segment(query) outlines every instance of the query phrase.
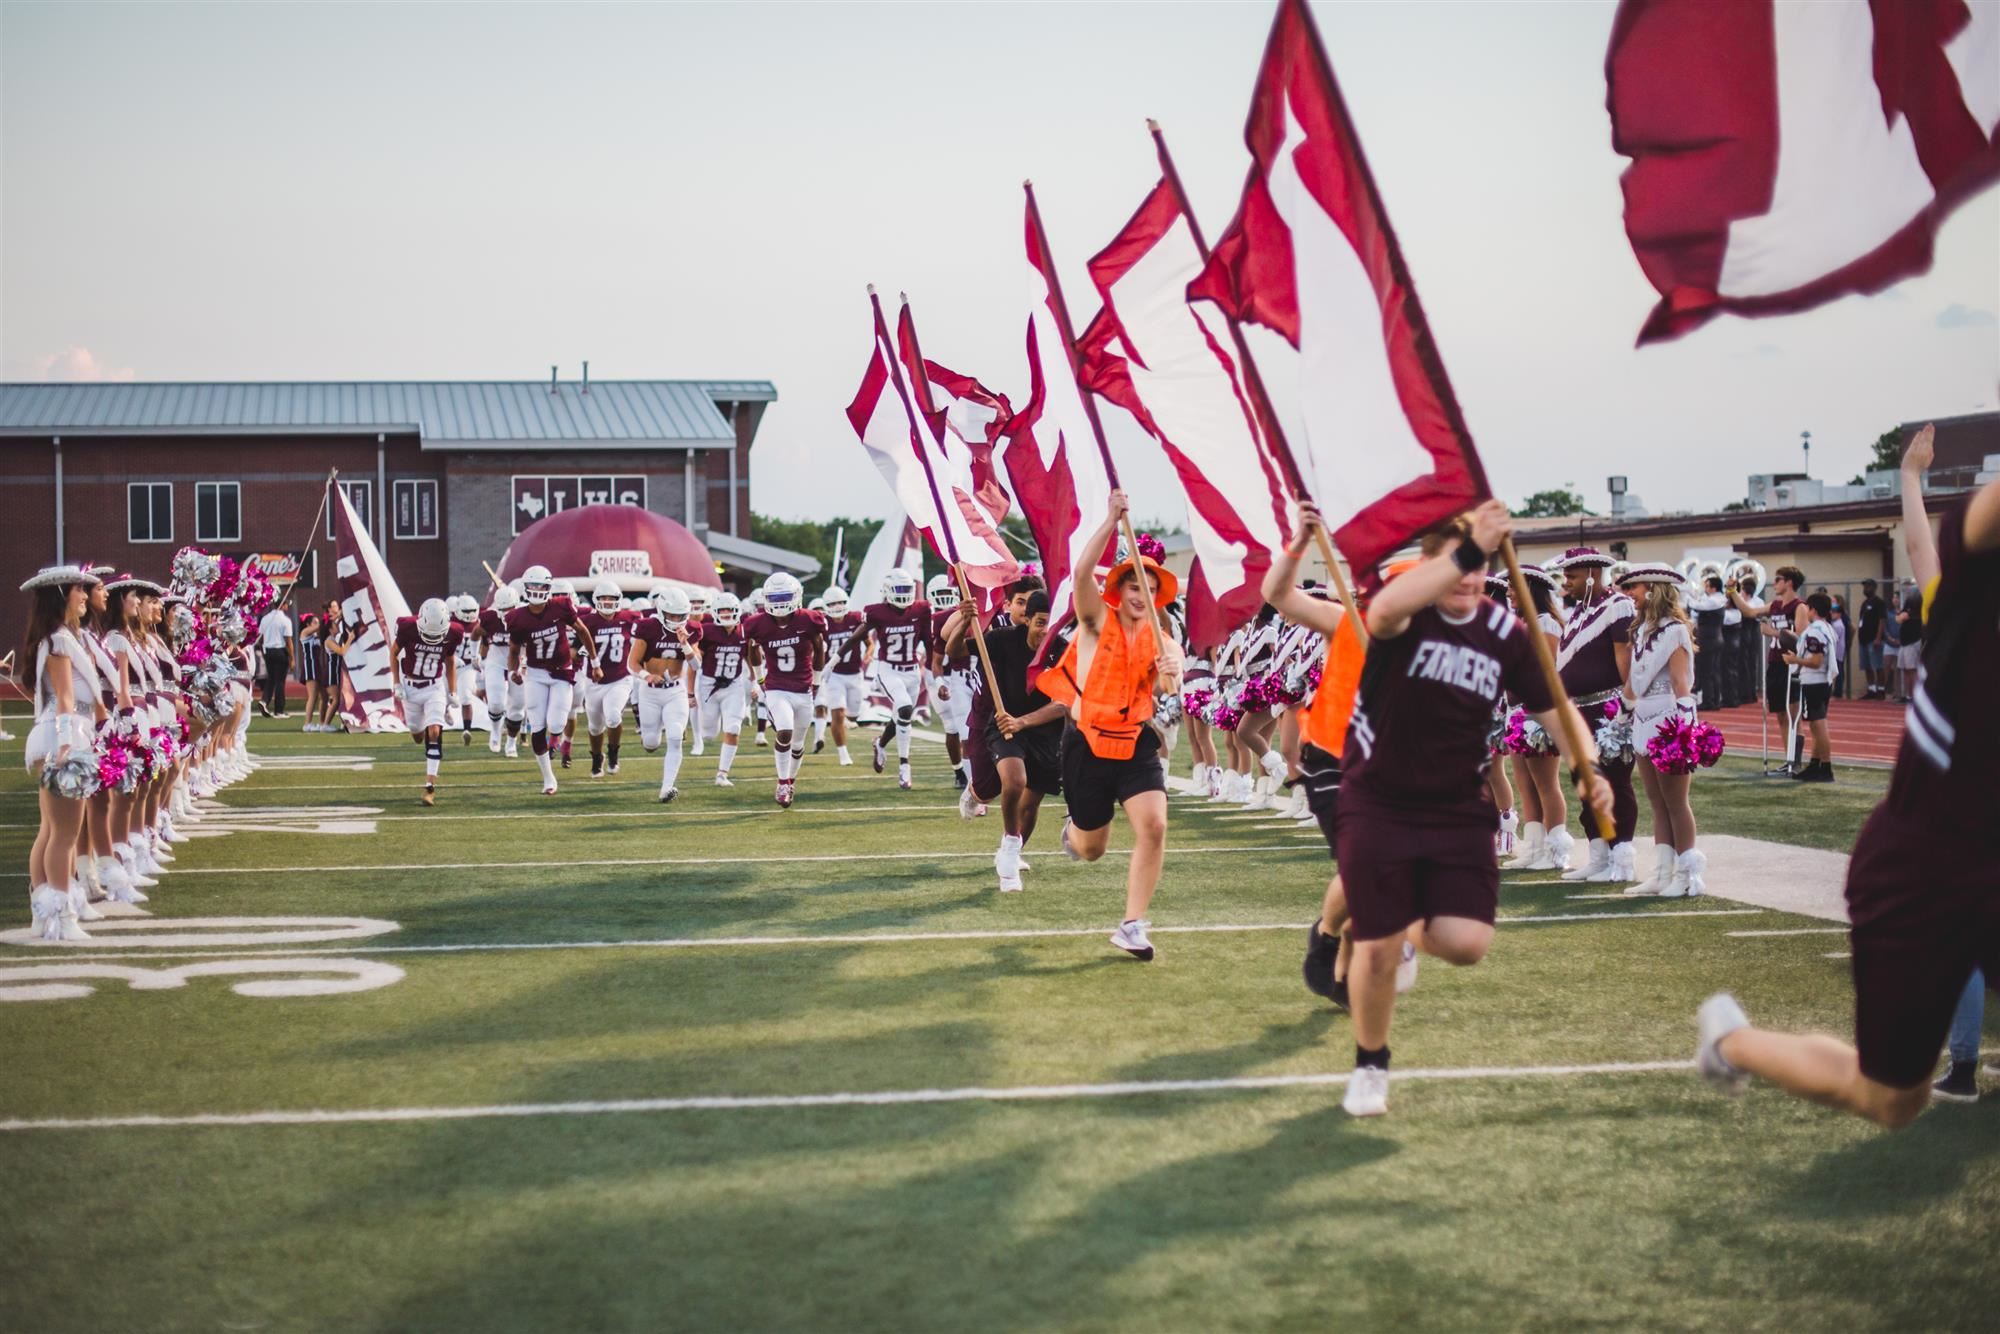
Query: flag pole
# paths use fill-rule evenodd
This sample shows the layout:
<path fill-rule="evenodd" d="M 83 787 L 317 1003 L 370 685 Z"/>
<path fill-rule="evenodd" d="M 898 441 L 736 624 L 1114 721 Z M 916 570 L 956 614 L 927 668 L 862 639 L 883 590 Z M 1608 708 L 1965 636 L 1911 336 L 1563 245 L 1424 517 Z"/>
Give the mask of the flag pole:
<path fill-rule="evenodd" d="M 912 443 L 923 466 L 933 501 L 936 527 L 945 544 L 947 562 L 961 591 L 962 600 L 970 606 L 974 639 L 991 698 L 998 710 L 1002 698 L 983 632 L 979 607 L 963 570 L 927 447 L 914 434 L 920 429 L 927 435 L 931 432 L 930 415 L 932 411 L 928 378 L 912 317 L 910 326 L 918 383 L 922 396 L 921 406 L 913 402 L 902 382 L 902 368 L 898 348 L 890 347 L 883 349 L 912 419 Z M 887 328 L 879 297 L 872 283 L 867 288 L 875 318 L 878 336 L 886 340 Z M 906 311 L 909 303 L 905 292 L 901 297 Z"/>
<path fill-rule="evenodd" d="M 1114 489 L 1122 489 L 1114 461 L 1110 453 L 1093 393 L 1083 380 L 1075 333 L 1031 181 L 1023 181 L 1028 211 L 1040 253 L 1047 266 L 1047 278 L 1051 302 L 1075 385 L 1091 427 L 1107 478 Z M 1122 521 L 1123 532 L 1148 610 L 1156 642 L 1164 643 L 1165 631 L 1153 592 L 1152 582 L 1145 570 L 1128 506 Z M 1094 568 L 1088 577 L 1095 578 Z"/>
<path fill-rule="evenodd" d="M 482 558 L 482 565 L 496 588 L 505 585 L 491 563 Z"/>
<path fill-rule="evenodd" d="M 337 469 L 330 469 L 322 488 L 322 500 L 309 527 L 306 542 L 300 549 L 302 564 L 304 556 L 310 553 L 315 536 L 319 530 L 319 525 L 329 503 L 331 486 L 337 477 Z M 299 586 L 299 580 L 295 579 L 292 585 L 288 587 L 276 605 L 276 609 L 283 609 Z"/>
<path fill-rule="evenodd" d="M 1302 475 L 1260 373 L 1240 323 L 1232 311 L 1222 309 L 1238 359 L 1267 440 L 1282 469 L 1294 500 L 1311 499 Z M 1148 118 L 1147 125 L 1155 144 L 1162 172 L 1174 194 L 1204 266 L 1211 254 L 1157 120 Z M 1370 639 L 1349 582 L 1323 525 L 1313 524 L 1313 537 L 1347 616 L 1365 647 Z"/>
<path fill-rule="evenodd" d="M 1530 622 L 1528 635 L 1556 706 L 1555 711 L 1574 761 L 1574 769 L 1580 790 L 1592 773 L 1591 747 L 1583 719 L 1569 699 L 1560 679 L 1556 662 L 1545 635 Z M 1530 608 L 1534 606 L 1511 536 L 1502 539 L 1499 552 L 1507 569 L 1509 585 L 1519 607 Z M 1586 802 L 1584 812 L 1593 814 L 1601 837 L 1609 843 L 1616 832 L 1609 816 L 1592 812 Z"/>

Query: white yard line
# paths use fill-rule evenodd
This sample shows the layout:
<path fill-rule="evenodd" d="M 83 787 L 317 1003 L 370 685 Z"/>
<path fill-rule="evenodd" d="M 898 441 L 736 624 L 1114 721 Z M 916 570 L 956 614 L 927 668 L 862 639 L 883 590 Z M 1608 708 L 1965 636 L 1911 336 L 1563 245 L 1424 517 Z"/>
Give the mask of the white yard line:
<path fill-rule="evenodd" d="M 431 1122 L 453 1120 L 701 1111 L 785 1110 L 835 1107 L 933 1104 L 1062 1101 L 1186 1093 L 1343 1087 L 1349 1076 L 1343 1073 L 1306 1074 L 1102 1083 L 915 1089 L 787 1095 L 728 1095 L 561 1102 L 329 1110 L 311 1109 L 177 1115 L 131 1115 L 70 1118 L 31 1118 L 0 1120 L 0 1132 L 68 1130 Z M 1691 1060 L 1666 1060 L 1569 1065 L 1419 1069 L 1392 1072 L 1394 1082 L 1552 1079 L 1693 1071 Z"/>
<path fill-rule="evenodd" d="M 681 823 L 696 820 L 737 819 L 747 813 L 739 810 L 697 811 L 684 806 L 664 807 L 649 798 L 638 806 L 600 811 L 559 813 L 456 814 L 433 812 L 406 814 L 382 814 L 373 806 L 351 808 L 357 818 L 366 818 L 377 823 L 390 821 L 453 822 L 490 821 L 519 821 L 530 816 L 537 822 L 553 820 L 623 819 L 655 817 Z M 841 814 L 958 814 L 956 803 L 940 806 L 890 805 L 841 808 Z M 204 817 L 216 817 L 224 821 L 254 819 L 266 812 L 294 812 L 300 808 L 281 806 L 219 806 L 203 811 Z M 38 823 L 0 824 L 0 830 L 38 830 Z M 328 818 L 338 818 L 345 808 L 337 806 L 313 808 L 328 813 Z M 187 831 L 199 831 L 202 821 L 187 824 Z M 413 792 L 418 789 L 403 783 L 396 790 Z M 448 789 L 440 788 L 440 795 L 448 795 Z"/>
<path fill-rule="evenodd" d="M 1734 931 L 1726 933 L 1730 937 L 1742 938 L 1755 937 L 1779 937 L 1821 935 L 1847 935 L 1850 929 L 1846 927 L 1829 927 L 1825 928 L 1810 928 Z"/>

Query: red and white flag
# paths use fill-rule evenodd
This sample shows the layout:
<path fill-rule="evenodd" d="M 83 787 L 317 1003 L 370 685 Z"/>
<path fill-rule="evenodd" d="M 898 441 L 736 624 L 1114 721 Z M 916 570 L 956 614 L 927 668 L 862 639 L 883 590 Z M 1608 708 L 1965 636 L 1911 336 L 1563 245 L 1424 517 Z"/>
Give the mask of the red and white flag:
<path fill-rule="evenodd" d="M 1229 329 L 1212 307 L 1191 305 L 1185 291 L 1203 268 L 1202 254 L 1173 188 L 1162 179 L 1115 239 L 1088 264 L 1104 306 L 1079 342 L 1087 384 L 1128 411 L 1168 454 L 1186 494 L 1190 535 L 1224 632 L 1251 619 L 1262 602 L 1261 584 L 1274 550 L 1282 547 L 1289 533 L 1285 494 L 1231 353 L 1224 351 Z"/>
<path fill-rule="evenodd" d="M 923 421 L 897 360 L 897 352 L 876 306 L 874 347 L 860 388 L 847 410 L 849 421 L 873 461 L 895 493 L 902 508 L 941 558 L 954 548 L 973 583 L 988 586 L 1013 579 L 1019 568 L 973 497 L 950 486 L 946 470 L 950 464 L 927 421 Z M 926 470 L 927 460 L 937 467 L 937 496 L 945 502 L 942 516 L 933 498 L 932 477 Z"/>
<path fill-rule="evenodd" d="M 961 375 L 921 356 L 910 307 L 905 303 L 899 316 L 897 342 L 906 384 L 928 432 L 918 431 L 946 504 L 956 507 L 964 528 L 978 538 L 983 551 L 997 552 L 1001 560 L 976 559 L 961 543 L 960 557 L 969 568 L 988 564 L 997 572 L 993 580 L 980 580 L 989 586 L 1018 577 L 1018 567 L 997 527 L 1011 511 L 1011 499 L 995 468 L 993 454 L 1002 427 L 1013 414 L 1004 397 L 989 390 L 973 377 Z"/>
<path fill-rule="evenodd" d="M 1615 149 L 1633 160 L 1623 176 L 1626 230 L 1642 269 L 1662 297 L 1641 331 L 1640 343 L 1674 338 L 1724 311 L 1750 316 L 1803 310 L 1848 294 L 1874 292 L 1930 267 L 1934 234 L 1946 214 L 2000 176 L 2000 3 L 1995 0 L 1728 0 L 1623 0 L 1615 19 L 1605 67 Z"/>
<path fill-rule="evenodd" d="M 412 612 L 349 499 L 347 486 L 330 484 L 335 525 L 336 573 L 343 616 L 349 627 L 360 627 L 344 657 L 338 710 L 350 729 L 372 732 L 407 732 L 401 703 L 392 687 L 390 664 L 396 622 Z"/>
<path fill-rule="evenodd" d="M 1026 224 L 1029 311 L 1025 342 L 1030 375 L 1029 401 L 1005 426 L 1002 465 L 1039 548 L 1053 615 L 1059 618 L 1068 612 L 1074 577 L 1092 577 L 1107 552 L 1084 550 L 1087 538 L 1097 529 L 1107 511 L 1111 487 L 1055 311 L 1053 267 L 1041 247 L 1031 212 Z"/>
<path fill-rule="evenodd" d="M 1244 137 L 1254 160 L 1236 217 L 1214 247 L 1209 266 L 1189 290 L 1190 298 L 1213 300 L 1242 319 L 1272 328 L 1299 349 L 1297 405 L 1307 438 L 1292 441 L 1294 455 L 1341 551 L 1358 569 L 1374 565 L 1418 533 L 1489 496 L 1487 482 L 1304 0 L 1282 0 L 1260 71 Z"/>

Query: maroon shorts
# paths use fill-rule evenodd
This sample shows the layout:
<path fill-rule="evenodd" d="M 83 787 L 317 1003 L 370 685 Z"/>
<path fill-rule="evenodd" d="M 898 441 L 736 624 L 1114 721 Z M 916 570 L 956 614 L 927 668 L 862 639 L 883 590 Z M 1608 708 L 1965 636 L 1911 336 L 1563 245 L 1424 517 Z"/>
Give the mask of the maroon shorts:
<path fill-rule="evenodd" d="M 1499 881 L 1490 821 L 1461 827 L 1405 823 L 1394 813 L 1361 805 L 1349 793 L 1342 801 L 1337 816 L 1336 855 L 1352 918 L 1352 936 L 1357 940 L 1385 939 L 1399 934 L 1413 922 L 1443 916 L 1464 918 L 1491 924 L 1496 916 Z"/>
<path fill-rule="evenodd" d="M 987 724 L 975 719 L 963 746 L 963 751 L 969 767 L 971 788 L 977 800 L 988 803 L 998 800 L 1002 787 L 995 758 L 985 736 Z"/>
<path fill-rule="evenodd" d="M 1932 1079 L 1958 1000 L 1974 967 L 1984 971 L 1989 989 L 2000 985 L 2000 862 L 1989 848 L 1972 848 L 1942 831 L 1910 826 L 1880 805 L 1864 826 L 1852 856 L 1845 889 L 1852 921 L 1852 972 L 1856 995 L 1856 1043 L 1863 1075 L 1897 1089 L 1913 1089 Z"/>

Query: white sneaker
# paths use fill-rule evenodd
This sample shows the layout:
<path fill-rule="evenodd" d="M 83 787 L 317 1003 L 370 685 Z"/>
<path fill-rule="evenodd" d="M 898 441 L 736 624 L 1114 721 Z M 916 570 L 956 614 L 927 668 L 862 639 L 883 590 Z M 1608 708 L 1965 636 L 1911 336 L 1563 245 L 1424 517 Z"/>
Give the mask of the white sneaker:
<path fill-rule="evenodd" d="M 510 735 L 505 738 L 504 745 L 504 758 L 511 760 L 519 758 L 518 736 Z"/>
<path fill-rule="evenodd" d="M 705 752 L 705 744 L 701 738 L 697 737 L 693 742 L 689 749 L 690 753 L 695 756 L 702 756 Z"/>
<path fill-rule="evenodd" d="M 899 764 L 898 775 L 898 788 L 904 790 L 911 790 L 913 786 L 910 767 L 907 763 Z"/>
<path fill-rule="evenodd" d="M 1592 837 L 1589 841 L 1587 859 L 1584 865 L 1565 871 L 1560 878 L 1565 881 L 1573 882 L 1598 879 L 1610 866 L 1610 845 L 1604 840 Z"/>
<path fill-rule="evenodd" d="M 718 772 L 714 780 L 714 785 L 723 788 L 733 788 L 734 784 L 726 772 Z"/>
<path fill-rule="evenodd" d="M 1023 883 L 1018 873 L 1011 875 L 1001 874 L 999 881 L 999 891 L 1003 893 L 1018 892 L 1023 891 Z"/>
<path fill-rule="evenodd" d="M 1373 1067 L 1357 1067 L 1348 1080 L 1342 1104 L 1344 1112 L 1354 1117 L 1377 1116 L 1386 1114 L 1389 1082 L 1389 1076 L 1386 1070 Z"/>
<path fill-rule="evenodd" d="M 755 735 L 754 744 L 758 747 L 766 747 L 768 744 L 766 733 L 760 732 Z"/>
<path fill-rule="evenodd" d="M 1412 941 L 1404 940 L 1402 947 L 1402 956 L 1396 972 L 1395 989 L 1398 995 L 1404 994 L 1413 988 L 1417 978 L 1418 968 L 1418 953 Z"/>
<path fill-rule="evenodd" d="M 842 746 L 837 748 L 838 762 L 839 766 L 844 767 L 852 766 L 854 761 L 847 747 Z"/>
<path fill-rule="evenodd" d="M 1017 878 L 1021 863 L 1019 838 L 1013 836 L 1003 836 L 996 851 L 994 864 L 996 872 L 1003 881 L 1012 876 Z"/>
<path fill-rule="evenodd" d="M 490 753 L 498 754 L 502 752 L 503 740 L 503 732 L 496 726 L 489 734 L 488 747 Z"/>
<path fill-rule="evenodd" d="M 958 811 L 962 819 L 970 820 L 976 817 L 979 803 L 972 788 L 969 783 L 960 793 L 958 803 Z"/>
<path fill-rule="evenodd" d="M 1147 920 L 1133 920 L 1121 924 L 1109 937 L 1110 942 L 1116 947 L 1129 953 L 1139 960 L 1149 962 L 1155 958 L 1155 950 L 1145 931 L 1150 924 Z"/>
<path fill-rule="evenodd" d="M 1749 1026 L 1747 1015 L 1733 996 L 1725 992 L 1718 992 L 1707 999 L 1697 1011 L 1698 1045 L 1695 1062 L 1700 1073 L 1719 1089 L 1732 1094 L 1740 1093 L 1748 1080 L 1748 1074 L 1730 1063 L 1719 1050 L 1720 1041 L 1729 1034 Z"/>
<path fill-rule="evenodd" d="M 1653 870 L 1647 879 L 1624 890 L 1625 896 L 1655 896 L 1664 894 L 1674 875 L 1676 859 L 1673 849 L 1668 844 L 1656 844 Z"/>
<path fill-rule="evenodd" d="M 1059 837 L 1059 848 L 1070 861 L 1082 861 L 1081 856 L 1073 848 L 1071 844 L 1071 833 L 1073 826 L 1073 821 L 1066 816 L 1060 830 Z"/>

